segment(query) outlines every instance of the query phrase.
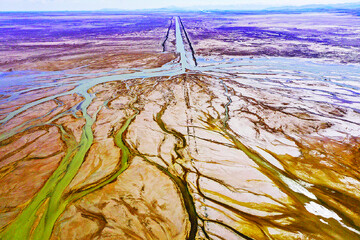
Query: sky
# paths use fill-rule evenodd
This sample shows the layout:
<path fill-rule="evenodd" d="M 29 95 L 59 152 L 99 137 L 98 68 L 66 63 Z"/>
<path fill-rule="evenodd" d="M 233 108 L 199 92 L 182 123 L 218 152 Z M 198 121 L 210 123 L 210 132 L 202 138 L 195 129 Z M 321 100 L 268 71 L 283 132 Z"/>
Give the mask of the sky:
<path fill-rule="evenodd" d="M 0 0 L 0 11 L 45 11 L 49 10 L 51 11 L 74 10 L 98 10 L 107 8 L 114 9 L 136 9 L 159 8 L 172 6 L 181 7 L 188 7 L 195 6 L 198 8 L 202 6 L 222 6 L 226 5 L 239 6 L 239 8 L 248 9 L 259 9 L 268 7 L 287 6 L 296 6 L 310 4 L 327 4 L 344 3 L 359 2 L 359 0 L 255 0 L 251 1 L 245 0 Z"/>

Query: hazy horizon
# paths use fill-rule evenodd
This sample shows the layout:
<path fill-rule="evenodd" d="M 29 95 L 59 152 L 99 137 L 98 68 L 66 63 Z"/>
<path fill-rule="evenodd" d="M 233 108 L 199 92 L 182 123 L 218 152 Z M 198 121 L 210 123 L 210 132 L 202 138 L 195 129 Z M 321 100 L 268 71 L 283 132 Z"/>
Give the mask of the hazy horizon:
<path fill-rule="evenodd" d="M 300 6 L 318 4 L 322 4 L 329 5 L 327 4 L 360 3 L 359 0 L 337 1 L 339 0 L 319 0 L 315 1 L 311 0 L 293 1 L 289 0 L 277 1 L 270 1 L 261 0 L 255 1 L 250 4 L 246 1 L 242 0 L 238 1 L 234 0 L 200 0 L 195 3 L 191 0 L 174 1 L 158 0 L 151 1 L 151 2 L 143 0 L 134 0 L 130 2 L 126 1 L 105 0 L 101 1 L 89 0 L 88 1 L 82 0 L 0 0 L 0 11 L 4 12 L 5 11 L 94 11 L 106 9 L 132 10 L 166 8 L 194 8 L 195 10 L 216 8 L 223 9 L 232 8 L 240 10 L 259 10 L 273 7 L 296 6 Z"/>

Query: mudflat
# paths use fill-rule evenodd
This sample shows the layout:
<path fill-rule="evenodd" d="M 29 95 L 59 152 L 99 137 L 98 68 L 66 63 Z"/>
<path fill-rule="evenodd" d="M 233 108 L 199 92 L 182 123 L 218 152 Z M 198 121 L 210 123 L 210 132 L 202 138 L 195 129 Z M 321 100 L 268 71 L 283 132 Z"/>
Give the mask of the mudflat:
<path fill-rule="evenodd" d="M 0 239 L 275 239 L 360 239 L 360 100 L 359 42 L 360 20 L 358 15 L 350 13 L 313 13 L 165 12 L 44 12 L 40 13 L 0 13 L 0 20 L 0 121 Z"/>

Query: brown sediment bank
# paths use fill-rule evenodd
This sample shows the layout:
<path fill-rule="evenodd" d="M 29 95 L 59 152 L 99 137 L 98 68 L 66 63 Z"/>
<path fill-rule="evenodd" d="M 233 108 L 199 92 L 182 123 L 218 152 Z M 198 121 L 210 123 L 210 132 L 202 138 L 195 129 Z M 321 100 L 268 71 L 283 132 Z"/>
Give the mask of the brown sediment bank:
<path fill-rule="evenodd" d="M 350 82 L 352 88 L 333 80 L 333 74 L 327 81 L 313 76 L 311 68 L 323 69 L 318 65 L 307 62 L 308 72 L 286 64 L 295 60 L 272 59 L 258 63 L 253 59 L 203 63 L 182 71 L 178 53 L 141 52 L 139 40 L 130 52 L 110 55 L 89 55 L 83 57 L 44 63 L 35 62 L 18 67 L 34 66 L 49 70 L 61 70 L 89 63 L 83 69 L 64 76 L 58 85 L 46 86 L 59 76 L 43 73 L 44 85 L 15 87 L 10 89 L 14 94 L 0 100 L 1 113 L 6 117 L 1 118 L 0 165 L 0 179 L 4 182 L 0 189 L 0 238 L 10 239 L 215 239 L 360 239 L 359 222 L 360 181 L 358 163 L 360 143 L 358 133 L 360 127 L 356 83 Z M 160 31 L 168 36 L 169 49 L 173 49 L 174 32 L 166 19 L 162 27 L 146 33 L 153 36 Z M 107 69 L 128 68 L 134 70 L 112 73 Z M 23 91 L 26 98 L 16 95 L 17 89 Z M 134 42 L 134 38 L 128 38 L 129 44 Z"/>

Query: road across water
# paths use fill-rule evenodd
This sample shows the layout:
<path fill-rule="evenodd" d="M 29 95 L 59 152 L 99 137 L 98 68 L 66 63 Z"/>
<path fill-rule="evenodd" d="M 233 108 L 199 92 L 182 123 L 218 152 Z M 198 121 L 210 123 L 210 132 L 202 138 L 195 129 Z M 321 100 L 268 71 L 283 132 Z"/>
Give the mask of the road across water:
<path fill-rule="evenodd" d="M 75 94 L 84 98 L 81 102 L 43 122 L 37 122 L 53 112 L 24 122 L 1 134 L 0 141 L 4 142 L 35 127 L 48 126 L 56 126 L 67 146 L 67 151 L 58 167 L 37 194 L 29 201 L 16 218 L 1 230 L 0 239 L 12 239 L 16 240 L 31 239 L 49 239 L 57 221 L 69 205 L 116 180 L 131 164 L 130 160 L 137 156 L 154 166 L 171 180 L 177 188 L 190 222 L 188 238 L 193 239 L 200 234 L 208 238 L 217 230 L 224 228 L 235 235 L 251 240 L 255 230 L 243 233 L 246 229 L 234 222 L 227 223 L 217 220 L 217 213 L 247 221 L 266 236 L 270 234 L 267 228 L 278 228 L 285 232 L 288 227 L 253 213 L 246 212 L 244 208 L 252 208 L 248 204 L 231 198 L 231 194 L 240 195 L 246 190 L 237 191 L 222 179 L 208 176 L 204 173 L 206 159 L 196 159 L 193 155 L 199 155 L 199 141 L 207 141 L 211 144 L 217 144 L 228 151 L 235 151 L 241 158 L 250 160 L 252 168 L 258 170 L 255 174 L 267 179 L 287 200 L 283 202 L 262 192 L 253 195 L 262 195 L 279 204 L 275 210 L 293 216 L 294 231 L 299 231 L 298 226 L 305 226 L 302 220 L 311 222 L 313 226 L 306 226 L 308 231 L 315 231 L 319 228 L 324 236 L 335 236 L 335 240 L 347 235 L 357 240 L 360 232 L 349 216 L 326 201 L 322 186 L 325 182 L 306 182 L 297 175 L 295 170 L 285 169 L 289 154 L 283 156 L 261 146 L 260 141 L 256 134 L 242 136 L 234 129 L 241 124 L 232 122 L 240 119 L 234 112 L 235 107 L 240 112 L 251 114 L 255 119 L 250 124 L 266 126 L 257 130 L 259 135 L 264 131 L 269 131 L 264 138 L 274 136 L 287 141 L 284 147 L 293 146 L 305 152 L 300 142 L 280 128 L 275 130 L 268 126 L 260 113 L 251 111 L 245 101 L 251 101 L 254 106 L 263 108 L 264 112 L 269 111 L 298 117 L 303 121 L 303 114 L 310 122 L 321 121 L 335 122 L 337 128 L 329 130 L 334 134 L 358 130 L 360 125 L 360 120 L 353 117 L 359 109 L 359 75 L 357 66 L 321 63 L 288 58 L 236 59 L 207 62 L 200 57 L 195 58 L 194 51 L 180 18 L 175 16 L 175 28 L 177 61 L 155 69 L 137 70 L 133 73 L 109 75 L 105 72 L 79 81 L 64 83 L 73 89 L 32 101 L 23 105 L 7 114 L 0 122 L 4 128 L 21 114 L 49 101 L 54 101 L 61 97 Z M 78 173 L 94 141 L 94 129 L 98 115 L 111 99 L 102 102 L 95 114 L 89 114 L 89 107 L 97 100 L 97 95 L 90 90 L 97 86 L 113 82 L 130 82 L 140 78 L 139 88 L 135 85 L 128 86 L 127 96 L 131 97 L 124 112 L 129 111 L 114 136 L 114 142 L 121 151 L 121 157 L 115 169 L 96 182 L 77 188 L 66 190 Z M 166 137 L 175 139 L 173 150 L 173 162 L 161 165 L 129 143 L 128 131 L 136 119 L 147 109 L 141 109 L 141 97 L 145 90 L 151 93 L 157 84 L 163 84 L 164 79 L 174 79 L 171 83 L 174 89 L 160 89 L 166 100 L 158 112 L 153 112 L 155 122 Z M 76 142 L 74 137 L 69 137 L 64 127 L 55 123 L 58 119 L 69 115 L 85 120 L 80 140 Z M 184 94 L 178 99 L 186 115 L 187 134 L 181 131 L 183 126 L 176 121 L 168 123 L 170 109 L 176 106 L 174 94 L 176 87 L 180 87 Z M 268 104 L 268 99 L 257 100 L 260 96 L 250 95 L 258 90 L 264 95 L 282 97 L 291 103 L 291 107 L 282 106 L 277 102 Z M 326 112 L 322 109 L 316 109 L 319 104 L 347 109 L 348 114 Z M 222 192 L 215 192 L 200 186 L 210 180 L 221 186 Z M 49 81 L 31 87 L 31 90 L 60 87 L 56 83 Z M 28 79 L 21 82 L 39 81 L 39 76 L 47 75 L 51 80 L 53 73 L 28 75 Z M 228 168 L 226 161 L 220 160 L 216 164 L 220 171 Z M 196 132 L 205 130 L 211 134 L 212 138 L 198 136 Z M 15 73 L 4 78 L 13 81 L 17 79 Z M 142 83 L 148 83 L 149 87 L 140 91 Z M 11 102 L 21 98 L 21 94 L 15 94 Z M 191 91 L 197 87 L 205 91 L 196 93 Z M 204 96 L 207 100 L 200 104 L 199 96 Z M 343 72 L 331 71 L 332 68 L 344 69 Z M 221 136 L 223 142 L 216 142 L 217 136 Z M 63 78 L 72 77 L 64 71 Z M 243 176 L 235 175 L 231 178 L 239 178 L 238 183 Z M 219 157 L 226 154 L 218 151 Z M 0 104 L 10 100 L 3 99 Z M 218 226 L 211 229 L 211 224 Z"/>

